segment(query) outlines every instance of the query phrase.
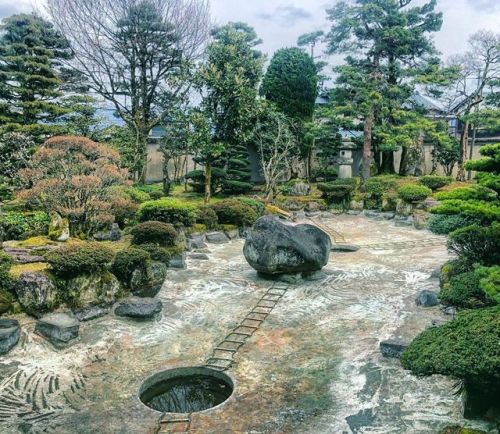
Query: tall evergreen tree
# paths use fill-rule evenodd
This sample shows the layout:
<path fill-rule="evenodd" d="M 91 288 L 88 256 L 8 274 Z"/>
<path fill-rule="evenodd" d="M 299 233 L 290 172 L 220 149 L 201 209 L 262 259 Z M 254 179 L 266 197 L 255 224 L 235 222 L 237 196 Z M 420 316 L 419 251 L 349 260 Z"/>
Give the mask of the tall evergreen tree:
<path fill-rule="evenodd" d="M 4 131 L 14 131 L 26 133 L 39 140 L 58 129 L 55 122 L 59 116 L 64 114 L 68 111 L 58 103 L 57 98 L 62 95 L 60 90 L 61 82 L 58 71 L 61 60 L 71 58 L 71 50 L 67 40 L 48 22 L 39 16 L 33 15 L 19 14 L 4 19 L 0 27 L 1 31 L 0 42 L 0 129 Z"/>

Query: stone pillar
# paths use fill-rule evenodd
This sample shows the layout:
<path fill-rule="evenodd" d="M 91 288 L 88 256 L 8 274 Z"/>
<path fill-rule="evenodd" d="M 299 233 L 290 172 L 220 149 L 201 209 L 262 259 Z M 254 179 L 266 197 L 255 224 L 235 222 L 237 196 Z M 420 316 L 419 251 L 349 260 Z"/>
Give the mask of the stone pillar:
<path fill-rule="evenodd" d="M 339 152 L 339 156 L 337 160 L 339 167 L 338 171 L 338 175 L 339 179 L 345 179 L 352 178 L 352 166 L 354 162 L 353 157 L 353 150 L 356 149 L 356 145 L 350 141 L 343 141 L 340 147 Z"/>

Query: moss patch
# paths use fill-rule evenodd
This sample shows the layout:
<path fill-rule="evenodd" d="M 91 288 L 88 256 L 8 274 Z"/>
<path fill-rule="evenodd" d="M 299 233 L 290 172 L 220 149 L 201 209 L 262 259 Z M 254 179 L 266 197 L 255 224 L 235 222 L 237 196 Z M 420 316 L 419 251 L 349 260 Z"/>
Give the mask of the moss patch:
<path fill-rule="evenodd" d="M 10 272 L 11 276 L 16 279 L 20 277 L 22 273 L 27 272 L 42 272 L 48 270 L 48 264 L 44 262 L 37 262 L 39 263 L 20 264 L 16 264 L 11 267 Z"/>

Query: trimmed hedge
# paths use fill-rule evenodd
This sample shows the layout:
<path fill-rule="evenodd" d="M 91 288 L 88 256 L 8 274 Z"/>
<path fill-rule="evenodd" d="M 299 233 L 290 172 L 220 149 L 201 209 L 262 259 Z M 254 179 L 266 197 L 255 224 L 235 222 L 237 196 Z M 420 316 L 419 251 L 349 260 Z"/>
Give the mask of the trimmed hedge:
<path fill-rule="evenodd" d="M 473 271 L 460 274 L 451 278 L 449 282 L 445 284 L 439 294 L 440 300 L 446 304 L 462 308 L 476 308 L 494 305 L 497 303 L 488 296 L 480 287 L 480 277 Z"/>
<path fill-rule="evenodd" d="M 196 223 L 197 209 L 195 205 L 189 204 L 173 198 L 165 198 L 160 200 L 146 202 L 141 205 L 138 212 L 138 217 L 140 221 L 158 221 L 175 225 L 191 226 Z"/>
<path fill-rule="evenodd" d="M 142 244 L 137 247 L 146 252 L 150 255 L 151 260 L 161 262 L 168 266 L 172 257 L 172 254 L 169 249 L 163 247 L 156 244 Z"/>
<path fill-rule="evenodd" d="M 436 199 L 441 201 L 450 200 L 466 200 L 489 201 L 493 201 L 498 198 L 498 194 L 493 190 L 484 186 L 475 184 L 467 187 L 463 187 L 448 191 L 440 192 L 435 195 Z"/>
<path fill-rule="evenodd" d="M 384 175 L 380 176 L 373 177 L 367 180 L 364 185 L 364 191 L 369 194 L 373 197 L 377 197 L 381 198 L 383 194 L 397 186 L 397 181 L 399 177 L 392 175 Z"/>
<path fill-rule="evenodd" d="M 434 191 L 445 186 L 450 184 L 452 182 L 452 178 L 451 177 L 432 175 L 425 175 L 427 176 L 423 176 L 418 179 L 418 183 L 429 188 Z"/>
<path fill-rule="evenodd" d="M 484 265 L 496 265 L 500 263 L 500 223 L 494 223 L 491 227 L 469 226 L 455 231 L 449 234 L 448 245 L 448 249 L 470 264 L 478 263 Z"/>
<path fill-rule="evenodd" d="M 118 280 L 127 286 L 129 285 L 132 274 L 136 269 L 144 268 L 150 259 L 150 254 L 141 248 L 132 247 L 118 252 L 117 253 L 111 266 L 111 270 Z"/>
<path fill-rule="evenodd" d="M 242 227 L 251 226 L 259 217 L 253 208 L 235 199 L 229 199 L 210 205 L 217 215 L 219 224 L 230 224 Z"/>
<path fill-rule="evenodd" d="M 483 266 L 476 267 L 475 272 L 480 280 L 480 285 L 481 289 L 493 299 L 498 304 L 500 304 L 500 264 L 492 267 L 481 267 Z"/>
<path fill-rule="evenodd" d="M 408 184 L 402 186 L 397 189 L 398 196 L 406 202 L 410 203 L 424 200 L 432 194 L 432 190 L 424 185 Z"/>
<path fill-rule="evenodd" d="M 474 225 L 480 225 L 482 222 L 482 220 L 471 216 L 464 216 L 459 214 L 455 215 L 439 214 L 434 214 L 430 216 L 428 223 L 428 229 L 432 232 L 436 234 L 443 235 L 447 235 L 452 232 L 459 229 L 469 226 Z"/>
<path fill-rule="evenodd" d="M 404 368 L 410 370 L 417 375 L 429 375 L 438 374 L 452 376 L 475 384 L 493 384 L 500 385 L 500 349 L 499 345 L 500 337 L 500 305 L 489 308 L 460 312 L 455 319 L 439 327 L 432 328 L 425 331 L 416 338 L 402 355 L 401 362 Z"/>
<path fill-rule="evenodd" d="M 165 247 L 174 246 L 178 237 L 178 234 L 173 225 L 157 221 L 148 221 L 139 224 L 131 230 L 132 238 L 132 244 L 138 245 L 143 244 L 154 244 Z"/>
<path fill-rule="evenodd" d="M 48 253 L 45 255 L 48 263 L 53 274 L 60 278 L 67 279 L 73 278 L 82 275 L 98 272 L 104 270 L 108 264 L 112 261 L 113 255 L 113 251 L 109 248 L 97 242 L 85 242 L 83 243 L 66 245 Z"/>
<path fill-rule="evenodd" d="M 477 201 L 471 200 L 467 201 L 461 200 L 446 200 L 440 205 L 431 209 L 431 213 L 438 214 L 463 214 L 463 215 L 475 217 L 482 220 L 484 224 L 500 220 L 500 206 L 493 202 Z"/>

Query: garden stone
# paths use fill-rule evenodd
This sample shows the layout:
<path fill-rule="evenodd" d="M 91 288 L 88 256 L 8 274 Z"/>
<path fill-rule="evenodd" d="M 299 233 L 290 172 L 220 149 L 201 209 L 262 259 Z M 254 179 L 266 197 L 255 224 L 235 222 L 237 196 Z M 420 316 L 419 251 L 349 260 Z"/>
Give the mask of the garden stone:
<path fill-rule="evenodd" d="M 36 317 L 40 317 L 44 313 L 51 311 L 55 308 L 57 300 L 57 289 L 55 284 L 51 278 L 46 274 L 42 272 L 23 272 L 20 276 L 15 285 L 15 291 L 19 302 L 25 312 Z"/>
<path fill-rule="evenodd" d="M 108 314 L 110 310 L 108 306 L 90 306 L 83 309 L 77 310 L 73 312 L 74 316 L 80 321 L 83 322 L 88 321 L 102 317 Z"/>
<path fill-rule="evenodd" d="M 358 214 L 363 211 L 364 207 L 364 202 L 362 201 L 351 200 L 349 207 L 350 208 L 350 212 L 356 212 L 356 214 Z"/>
<path fill-rule="evenodd" d="M 188 249 L 191 250 L 203 248 L 206 248 L 207 246 L 205 242 L 206 240 L 205 234 L 199 233 L 192 233 L 187 239 Z"/>
<path fill-rule="evenodd" d="M 399 199 L 397 203 L 396 210 L 396 214 L 400 216 L 407 217 L 413 215 L 414 205 L 410 203 L 408 203 L 400 199 Z"/>
<path fill-rule="evenodd" d="M 20 326 L 18 321 L 13 319 L 0 319 L 0 355 L 4 355 L 8 353 L 18 342 L 20 337 Z"/>
<path fill-rule="evenodd" d="M 71 294 L 73 299 L 77 301 L 79 306 L 84 307 L 102 304 L 104 303 L 111 304 L 115 302 L 117 295 L 121 289 L 118 279 L 111 273 L 106 271 L 82 275 L 68 280 L 65 289 L 66 293 Z"/>
<path fill-rule="evenodd" d="M 333 243 L 332 246 L 331 251 L 334 252 L 355 252 L 361 249 L 360 248 L 360 247 L 356 245 L 343 243 Z"/>
<path fill-rule="evenodd" d="M 223 244 L 229 242 L 229 239 L 225 233 L 223 232 L 217 231 L 219 232 L 211 232 L 206 234 L 206 238 L 208 243 L 219 244 Z"/>
<path fill-rule="evenodd" d="M 33 255 L 30 249 L 14 248 L 9 247 L 5 247 L 2 251 L 12 257 L 13 261 L 22 264 L 36 263 L 41 262 L 45 262 L 45 257 L 37 255 Z"/>
<path fill-rule="evenodd" d="M 381 353 L 384 357 L 391 358 L 400 358 L 402 354 L 408 346 L 408 344 L 398 339 L 390 339 L 392 340 L 387 340 L 380 342 L 380 349 Z"/>
<path fill-rule="evenodd" d="M 306 183 L 302 182 L 298 182 L 293 185 L 291 193 L 292 196 L 306 196 L 309 194 L 310 190 L 310 185 Z"/>
<path fill-rule="evenodd" d="M 422 230 L 427 228 L 427 223 L 429 219 L 429 213 L 421 211 L 416 211 L 413 215 L 413 221 L 414 227 L 418 230 Z"/>
<path fill-rule="evenodd" d="M 169 265 L 170 268 L 181 269 L 185 269 L 187 268 L 186 257 L 185 253 L 184 253 L 177 255 L 173 256 L 170 260 Z"/>
<path fill-rule="evenodd" d="M 415 301 L 417 306 L 430 307 L 432 307 L 438 305 L 439 303 L 438 297 L 436 293 L 432 291 L 426 290 L 422 290 L 417 296 Z"/>
<path fill-rule="evenodd" d="M 321 205 L 317 202 L 315 202 L 311 201 L 306 204 L 305 211 L 310 212 L 314 212 L 321 211 Z"/>
<path fill-rule="evenodd" d="M 162 303 L 159 299 L 152 298 L 131 297 L 119 302 L 114 311 L 115 315 L 123 317 L 127 317 L 135 319 L 152 319 L 162 311 Z"/>
<path fill-rule="evenodd" d="M 132 274 L 130 285 L 132 293 L 137 296 L 142 297 L 154 297 L 160 291 L 167 276 L 167 266 L 160 262 L 151 262 L 146 265 L 145 269 L 136 269 Z"/>
<path fill-rule="evenodd" d="M 361 214 L 362 210 L 358 210 L 350 209 L 352 210 L 348 210 L 346 214 L 349 215 L 356 216 Z"/>
<path fill-rule="evenodd" d="M 79 332 L 80 322 L 75 318 L 63 313 L 53 313 L 44 316 L 38 321 L 35 327 L 35 332 L 45 337 L 53 344 L 57 347 L 61 347 L 67 345 L 72 340 L 77 339 Z"/>
<path fill-rule="evenodd" d="M 209 260 L 209 258 L 206 254 L 202 253 L 194 253 L 189 256 L 189 258 L 195 260 Z"/>
<path fill-rule="evenodd" d="M 451 306 L 446 306 L 448 307 L 444 307 L 442 310 L 445 315 L 455 316 L 457 312 L 457 309 L 455 307 Z"/>
<path fill-rule="evenodd" d="M 410 217 L 396 216 L 394 220 L 395 224 L 395 226 L 400 227 L 408 227 L 413 226 L 413 217 Z"/>
<path fill-rule="evenodd" d="M 272 275 L 287 274 L 308 273 L 321 270 L 328 262 L 331 246 L 331 239 L 327 234 L 317 227 L 309 224 L 296 224 L 286 223 L 272 216 L 264 216 L 255 223 L 246 240 L 243 252 L 248 263 L 260 273 Z"/>
<path fill-rule="evenodd" d="M 392 212 L 382 212 L 370 210 L 365 210 L 364 213 L 365 216 L 376 220 L 391 220 L 395 218 L 395 214 Z"/>
<path fill-rule="evenodd" d="M 430 279 L 440 279 L 441 277 L 441 267 L 439 267 L 435 269 L 431 272 Z"/>
<path fill-rule="evenodd" d="M 69 220 L 61 217 L 59 214 L 54 212 L 51 216 L 51 222 L 50 220 L 48 235 L 51 240 L 56 241 L 64 242 L 68 240 L 70 236 Z"/>
<path fill-rule="evenodd" d="M 224 230 L 225 235 L 231 240 L 233 240 L 239 238 L 239 232 L 238 228 L 234 228 L 236 229 Z"/>
<path fill-rule="evenodd" d="M 322 216 L 320 211 L 314 211 L 312 212 L 305 212 L 305 216 L 309 218 L 314 218 Z"/>
<path fill-rule="evenodd" d="M 95 235 L 94 234 L 94 239 L 98 241 L 117 241 L 121 239 L 121 231 L 117 223 L 113 223 L 110 230 L 108 231 L 100 232 Z"/>

